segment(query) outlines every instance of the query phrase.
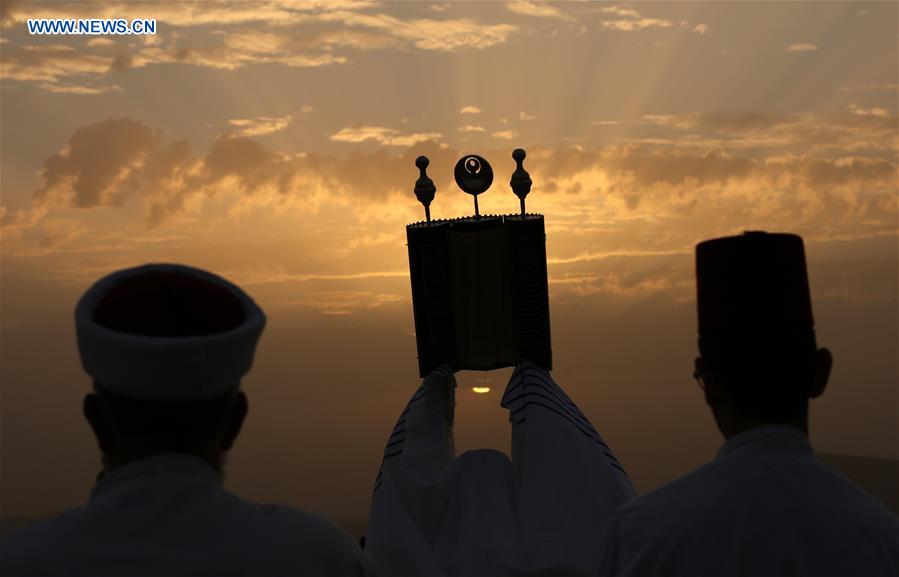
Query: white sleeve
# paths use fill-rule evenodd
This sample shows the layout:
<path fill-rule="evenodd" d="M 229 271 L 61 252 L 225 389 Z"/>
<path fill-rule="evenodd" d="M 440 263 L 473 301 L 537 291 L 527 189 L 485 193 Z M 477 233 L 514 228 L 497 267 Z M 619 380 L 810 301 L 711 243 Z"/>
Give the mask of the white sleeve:
<path fill-rule="evenodd" d="M 584 415 L 546 371 L 529 362 L 522 362 L 515 369 L 500 404 L 508 410 L 512 429 L 512 459 L 516 477 L 519 529 L 524 548 L 531 556 L 527 565 L 549 567 L 586 575 L 594 566 L 597 550 L 620 506 L 635 496 L 635 490 L 626 472 L 607 444 Z"/>
<path fill-rule="evenodd" d="M 374 485 L 365 549 L 373 556 L 378 575 L 442 575 L 443 571 L 438 565 L 431 549 L 434 533 L 438 530 L 445 498 L 442 484 L 447 466 L 454 457 L 452 424 L 454 413 L 456 384 L 453 372 L 447 365 L 432 371 L 415 392 L 399 417 L 385 447 L 382 463 Z"/>

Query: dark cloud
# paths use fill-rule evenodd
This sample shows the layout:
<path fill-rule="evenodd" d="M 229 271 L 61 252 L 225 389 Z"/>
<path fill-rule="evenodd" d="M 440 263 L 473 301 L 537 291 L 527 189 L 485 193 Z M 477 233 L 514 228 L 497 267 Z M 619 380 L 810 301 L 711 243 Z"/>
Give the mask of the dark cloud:
<path fill-rule="evenodd" d="M 133 58 L 130 54 L 122 53 L 115 56 L 112 61 L 110 65 L 111 70 L 117 72 L 122 72 L 127 70 L 131 68 L 133 64 Z"/>
<path fill-rule="evenodd" d="M 698 112 L 678 115 L 644 115 L 641 123 L 668 129 L 679 136 L 674 139 L 646 139 L 651 142 L 670 145 L 680 143 L 701 146 L 721 146 L 769 154 L 773 148 L 783 150 L 799 147 L 810 153 L 825 155 L 844 155 L 848 152 L 878 154 L 895 149 L 897 144 L 897 117 L 882 110 L 883 114 L 860 114 L 857 107 L 854 112 L 830 115 L 802 114 Z"/>
<path fill-rule="evenodd" d="M 35 202 L 42 203 L 49 197 L 58 195 L 69 200 L 73 206 L 84 208 L 120 204 L 128 192 L 116 185 L 133 171 L 140 170 L 139 164 L 159 146 L 159 134 L 141 123 L 128 118 L 112 118 L 76 130 L 63 151 L 45 160 L 42 176 L 45 184 L 34 193 Z"/>
<path fill-rule="evenodd" d="M 229 133 L 217 138 L 208 154 L 205 158 L 204 163 L 210 177 L 215 180 L 228 176 L 235 176 L 245 179 L 251 178 L 260 171 L 270 168 L 275 159 L 275 155 L 268 151 L 258 142 L 247 138 L 239 137 Z"/>
<path fill-rule="evenodd" d="M 733 156 L 720 149 L 711 150 L 691 150 L 687 151 L 673 150 L 630 151 L 618 155 L 610 161 L 610 165 L 621 171 L 631 174 L 641 187 L 650 186 L 661 183 L 668 184 L 722 184 L 729 180 L 736 180 L 745 178 L 758 168 L 758 164 L 751 159 Z"/>

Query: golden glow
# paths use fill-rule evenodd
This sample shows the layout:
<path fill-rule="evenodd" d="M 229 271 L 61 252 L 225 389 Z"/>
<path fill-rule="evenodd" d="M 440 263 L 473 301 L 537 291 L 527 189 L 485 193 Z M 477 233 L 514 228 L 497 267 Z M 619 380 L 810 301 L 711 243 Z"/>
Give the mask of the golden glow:
<path fill-rule="evenodd" d="M 490 387 L 482 386 L 476 386 L 471 388 L 474 393 L 481 394 L 485 394 L 490 392 Z"/>

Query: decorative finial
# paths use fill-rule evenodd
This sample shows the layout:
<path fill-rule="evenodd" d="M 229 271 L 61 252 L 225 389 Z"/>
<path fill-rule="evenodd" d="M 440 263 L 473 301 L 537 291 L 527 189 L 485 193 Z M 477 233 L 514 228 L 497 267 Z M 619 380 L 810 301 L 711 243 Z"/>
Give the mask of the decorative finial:
<path fill-rule="evenodd" d="M 418 200 L 424 205 L 426 216 L 426 220 L 429 224 L 431 220 L 429 206 L 435 197 L 436 188 L 432 180 L 427 176 L 426 171 L 429 164 L 429 159 L 425 156 L 418 156 L 415 161 L 415 165 L 420 171 L 420 175 L 416 182 L 414 192 Z"/>
<path fill-rule="evenodd" d="M 493 179 L 493 172 L 491 167 L 487 160 L 477 155 L 468 155 L 461 158 L 457 163 L 454 170 L 454 175 L 457 185 L 465 192 L 474 196 L 475 217 L 479 219 L 478 199 L 478 195 L 484 192 L 491 186 Z"/>
<path fill-rule="evenodd" d="M 526 212 L 525 207 L 525 198 L 531 190 L 532 182 L 528 172 L 523 167 L 523 162 L 526 157 L 526 150 L 518 148 L 513 151 L 512 156 L 517 164 L 517 168 L 513 173 L 510 181 L 510 185 L 514 193 L 520 198 L 521 215 L 525 216 Z"/>

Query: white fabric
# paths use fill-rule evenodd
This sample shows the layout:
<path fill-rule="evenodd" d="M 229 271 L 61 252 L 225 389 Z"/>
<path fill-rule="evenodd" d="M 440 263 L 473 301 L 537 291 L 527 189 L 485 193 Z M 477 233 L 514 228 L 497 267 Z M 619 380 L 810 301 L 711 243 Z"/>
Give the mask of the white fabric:
<path fill-rule="evenodd" d="M 237 387 L 242 376 L 250 370 L 255 353 L 256 345 L 265 325 L 265 315 L 252 299 L 238 287 L 223 278 L 203 270 L 176 264 L 149 264 L 115 272 L 99 280 L 87 290 L 76 306 L 75 318 L 79 353 L 85 372 L 106 389 L 131 398 L 172 402 L 200 401 L 213 398 Z M 242 325 L 226 332 L 202 336 L 156 337 L 124 333 L 98 325 L 94 320 L 95 308 L 105 296 L 124 280 L 157 271 L 188 276 L 219 286 L 231 293 L 242 302 L 246 318 Z"/>
<path fill-rule="evenodd" d="M 131 575 L 307 575 L 311 576 L 372 575 L 371 564 L 362 550 L 345 533 L 325 520 L 287 507 L 254 504 L 241 499 L 223 489 L 220 476 L 205 462 L 189 455 L 169 454 L 146 458 L 101 476 L 87 505 L 15 533 L 0 542 L 0 574 L 11 577 L 22 575 L 122 576 Z"/>
<path fill-rule="evenodd" d="M 387 443 L 373 494 L 366 545 L 380 576 L 423 575 L 472 576 L 493 575 L 588 575 L 594 561 L 598 539 L 620 505 L 635 495 L 628 476 L 592 425 L 546 372 L 527 362 L 516 367 L 500 404 L 508 409 L 512 430 L 512 459 L 494 450 L 471 451 L 454 458 L 452 427 L 456 382 L 449 368 L 440 368 L 426 378 L 401 415 Z"/>
<path fill-rule="evenodd" d="M 816 461 L 807 439 L 800 429 L 782 426 L 763 426 L 738 434 L 726 441 L 713 462 L 676 481 L 624 505 L 611 531 L 595 573 L 603 575 L 665 576 L 744 575 L 774 576 L 779 575 L 846 576 L 899 575 L 899 523 L 892 513 L 845 478 Z"/>

